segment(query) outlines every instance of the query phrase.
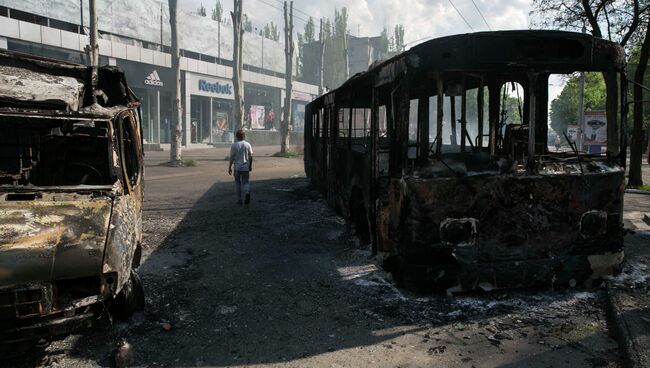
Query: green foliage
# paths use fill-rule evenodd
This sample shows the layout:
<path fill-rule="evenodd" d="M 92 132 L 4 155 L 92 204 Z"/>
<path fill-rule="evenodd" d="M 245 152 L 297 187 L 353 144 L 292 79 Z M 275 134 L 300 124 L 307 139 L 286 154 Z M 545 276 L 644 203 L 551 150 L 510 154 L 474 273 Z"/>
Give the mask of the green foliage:
<path fill-rule="evenodd" d="M 579 87 L 580 89 L 579 75 L 577 74 L 569 78 L 559 96 L 551 102 L 551 109 L 550 113 L 551 127 L 560 135 L 566 131 L 567 126 L 577 124 L 579 116 L 578 114 L 579 102 Z M 605 83 L 601 73 L 585 73 L 585 84 L 584 105 L 585 111 L 596 110 L 604 110 L 606 97 Z"/>
<path fill-rule="evenodd" d="M 212 9 L 212 13 L 211 16 L 212 20 L 219 21 L 217 22 L 222 22 L 223 18 L 223 7 L 220 0 L 217 0 L 214 9 Z"/>
<path fill-rule="evenodd" d="M 197 13 L 201 16 L 206 17 L 207 15 L 206 9 L 203 5 L 202 2 L 200 6 L 197 10 Z"/>
<path fill-rule="evenodd" d="M 403 52 L 405 48 L 404 39 L 404 29 L 403 25 L 399 24 L 397 24 L 394 29 L 394 47 L 393 51 L 398 52 Z"/>
<path fill-rule="evenodd" d="M 182 162 L 182 166 L 188 167 L 192 167 L 197 166 L 197 161 L 192 159 L 184 159 Z"/>
<path fill-rule="evenodd" d="M 285 152 L 277 152 L 272 155 L 273 157 L 290 158 L 296 157 L 300 155 L 300 153 L 295 151 L 289 150 Z"/>
<path fill-rule="evenodd" d="M 247 32 L 253 32 L 253 29 L 252 22 L 248 16 L 247 14 L 243 14 L 242 21 L 242 29 Z"/>
<path fill-rule="evenodd" d="M 304 28 L 304 42 L 307 43 L 314 42 L 315 40 L 315 25 L 314 21 L 312 17 L 309 17 L 309 19 Z"/>
<path fill-rule="evenodd" d="M 348 32 L 347 24 L 348 16 L 346 7 L 339 10 L 335 9 L 334 23 L 332 24 L 329 19 L 325 19 L 323 28 L 325 47 L 323 71 L 324 85 L 330 89 L 335 88 L 344 82 L 346 78 L 346 63 L 344 43 Z"/>
<path fill-rule="evenodd" d="M 280 37 L 280 33 L 278 29 L 278 25 L 271 21 L 271 22 L 266 24 L 262 33 L 262 30 L 260 30 L 260 35 L 268 39 L 276 41 L 279 41 Z"/>

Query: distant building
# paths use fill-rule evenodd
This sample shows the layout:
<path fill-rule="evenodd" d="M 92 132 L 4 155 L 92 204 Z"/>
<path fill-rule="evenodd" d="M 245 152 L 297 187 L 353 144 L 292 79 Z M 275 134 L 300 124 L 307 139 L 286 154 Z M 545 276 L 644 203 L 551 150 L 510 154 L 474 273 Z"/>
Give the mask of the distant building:
<path fill-rule="evenodd" d="M 375 62 L 384 60 L 393 55 L 389 53 L 382 52 L 382 37 L 378 36 L 374 37 L 357 37 L 348 35 L 347 41 L 348 47 L 348 62 L 349 77 L 359 73 L 367 71 L 370 66 Z M 303 73 L 300 79 L 307 84 L 319 85 L 319 74 L 321 66 L 320 53 L 320 43 L 317 41 L 303 45 L 302 53 Z M 327 74 L 324 77 L 324 85 L 330 89 L 338 87 L 338 83 L 332 80 Z"/>

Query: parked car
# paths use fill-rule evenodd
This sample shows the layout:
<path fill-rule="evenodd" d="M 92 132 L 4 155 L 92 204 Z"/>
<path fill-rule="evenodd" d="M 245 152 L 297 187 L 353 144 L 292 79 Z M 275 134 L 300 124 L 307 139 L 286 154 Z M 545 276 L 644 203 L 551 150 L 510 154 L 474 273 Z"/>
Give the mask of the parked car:
<path fill-rule="evenodd" d="M 139 102 L 128 86 L 123 73 L 115 67 L 99 67 L 97 87 L 91 87 L 91 67 L 2 51 L 0 55 L 0 186 L 0 343 L 18 343 L 68 333 L 80 327 L 89 325 L 97 316 L 108 309 L 114 317 L 125 318 L 144 307 L 144 293 L 136 271 L 141 255 L 143 183 L 143 154 Z"/>

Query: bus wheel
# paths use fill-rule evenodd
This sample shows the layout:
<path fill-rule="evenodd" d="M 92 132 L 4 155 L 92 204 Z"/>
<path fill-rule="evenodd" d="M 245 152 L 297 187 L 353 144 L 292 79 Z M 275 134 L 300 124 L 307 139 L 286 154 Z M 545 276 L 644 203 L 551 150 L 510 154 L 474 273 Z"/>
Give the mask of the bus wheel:
<path fill-rule="evenodd" d="M 370 229 L 368 220 L 367 213 L 363 200 L 358 198 L 354 194 L 350 204 L 350 213 L 351 221 L 354 225 L 356 234 L 360 241 L 365 245 L 370 244 L 371 241 L 370 236 Z"/>

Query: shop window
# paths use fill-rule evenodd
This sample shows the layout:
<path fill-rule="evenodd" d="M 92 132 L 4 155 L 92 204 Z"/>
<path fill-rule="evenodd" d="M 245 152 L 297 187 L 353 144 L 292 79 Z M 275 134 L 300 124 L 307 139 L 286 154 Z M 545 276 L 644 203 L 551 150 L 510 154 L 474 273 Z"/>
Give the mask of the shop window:
<path fill-rule="evenodd" d="M 338 133 L 338 137 L 337 144 L 341 146 L 348 146 L 350 141 L 349 142 L 350 124 L 350 108 L 340 108 L 337 115 Z"/>

